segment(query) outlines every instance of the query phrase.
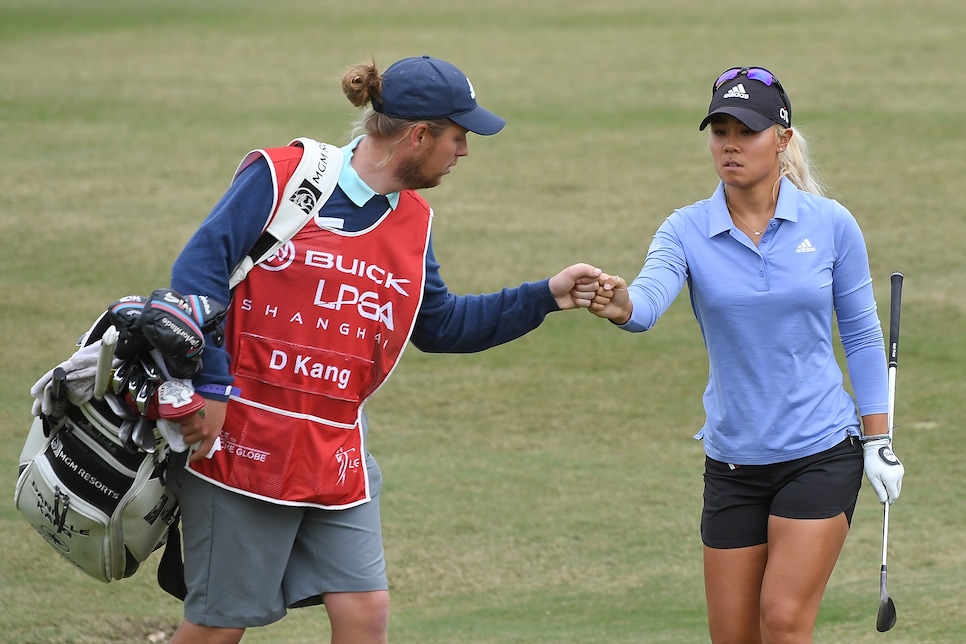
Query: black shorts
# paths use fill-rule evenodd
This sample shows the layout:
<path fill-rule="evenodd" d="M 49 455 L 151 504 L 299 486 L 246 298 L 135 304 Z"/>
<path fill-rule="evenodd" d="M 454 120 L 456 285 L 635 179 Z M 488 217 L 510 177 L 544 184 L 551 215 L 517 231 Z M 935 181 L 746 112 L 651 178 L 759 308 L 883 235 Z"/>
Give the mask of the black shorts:
<path fill-rule="evenodd" d="M 702 542 L 708 547 L 725 549 L 767 544 L 767 528 L 769 515 L 795 519 L 817 519 L 830 518 L 844 512 L 850 524 L 860 489 L 864 467 L 862 447 L 858 441 L 848 438 L 836 446 L 812 456 L 769 465 L 742 465 L 733 469 L 729 464 L 706 458 L 704 481 L 704 504 L 701 523 Z"/>

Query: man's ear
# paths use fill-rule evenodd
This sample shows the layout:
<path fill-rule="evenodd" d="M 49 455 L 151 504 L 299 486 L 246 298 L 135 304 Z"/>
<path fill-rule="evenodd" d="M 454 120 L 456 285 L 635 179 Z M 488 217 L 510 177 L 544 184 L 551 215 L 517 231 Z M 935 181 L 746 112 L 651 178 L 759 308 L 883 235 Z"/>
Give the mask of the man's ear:
<path fill-rule="evenodd" d="M 422 145 L 428 142 L 432 137 L 428 124 L 420 122 L 415 124 L 409 129 L 408 140 L 410 148 L 416 150 Z"/>

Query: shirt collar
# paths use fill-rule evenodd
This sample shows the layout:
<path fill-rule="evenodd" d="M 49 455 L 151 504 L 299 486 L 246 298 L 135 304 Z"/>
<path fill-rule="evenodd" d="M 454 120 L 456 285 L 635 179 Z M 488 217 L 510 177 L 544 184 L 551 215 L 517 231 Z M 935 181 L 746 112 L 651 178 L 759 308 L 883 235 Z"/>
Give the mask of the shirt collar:
<path fill-rule="evenodd" d="M 354 150 L 365 135 L 360 135 L 347 145 L 342 148 L 343 154 L 343 165 L 338 181 L 338 185 L 352 202 L 362 208 L 376 193 L 362 179 L 351 165 Z M 399 202 L 399 192 L 394 192 L 385 195 L 392 209 L 396 209 Z"/>
<path fill-rule="evenodd" d="M 734 224 L 728 211 L 725 199 L 724 186 L 723 182 L 719 182 L 717 188 L 709 200 L 709 213 L 708 236 L 712 237 L 733 228 Z M 786 177 L 782 177 L 780 181 L 779 196 L 776 207 L 775 218 L 798 222 L 798 213 L 799 191 Z"/>

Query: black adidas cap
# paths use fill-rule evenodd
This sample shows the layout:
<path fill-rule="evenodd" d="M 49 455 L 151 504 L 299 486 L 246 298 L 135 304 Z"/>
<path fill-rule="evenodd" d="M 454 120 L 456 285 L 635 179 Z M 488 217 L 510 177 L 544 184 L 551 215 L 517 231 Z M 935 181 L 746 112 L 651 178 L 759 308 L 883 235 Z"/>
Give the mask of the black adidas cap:
<path fill-rule="evenodd" d="M 727 114 L 733 116 L 754 131 L 762 131 L 775 124 L 787 127 L 791 127 L 791 104 L 779 81 L 771 72 L 759 67 L 730 68 L 720 76 L 716 82 L 708 113 L 700 125 L 699 130 L 704 130 L 716 114 Z"/>

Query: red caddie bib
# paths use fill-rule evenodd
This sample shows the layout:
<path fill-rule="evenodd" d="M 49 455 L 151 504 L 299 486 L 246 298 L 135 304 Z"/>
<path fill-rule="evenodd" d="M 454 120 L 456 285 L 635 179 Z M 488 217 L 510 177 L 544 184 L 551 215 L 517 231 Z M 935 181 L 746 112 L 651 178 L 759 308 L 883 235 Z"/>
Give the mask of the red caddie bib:
<path fill-rule="evenodd" d="M 226 324 L 226 347 L 232 357 L 231 370 L 241 394 L 230 399 L 221 438 L 222 448 L 211 457 L 188 465 L 196 474 L 226 488 L 277 503 L 343 509 L 371 500 L 365 463 L 366 447 L 361 420 L 363 404 L 391 374 L 408 342 L 422 298 L 431 216 L 429 206 L 415 191 L 403 191 L 398 205 L 367 230 L 351 233 L 323 228 L 315 217 L 269 260 L 256 266 L 235 289 Z M 285 185 L 292 171 L 291 148 L 264 151 L 272 160 L 281 185 Z"/>

